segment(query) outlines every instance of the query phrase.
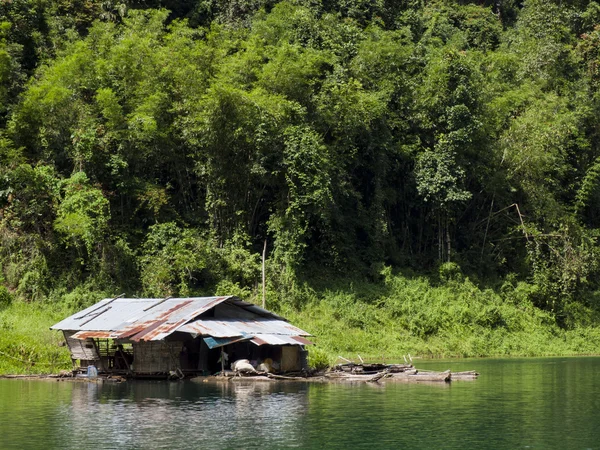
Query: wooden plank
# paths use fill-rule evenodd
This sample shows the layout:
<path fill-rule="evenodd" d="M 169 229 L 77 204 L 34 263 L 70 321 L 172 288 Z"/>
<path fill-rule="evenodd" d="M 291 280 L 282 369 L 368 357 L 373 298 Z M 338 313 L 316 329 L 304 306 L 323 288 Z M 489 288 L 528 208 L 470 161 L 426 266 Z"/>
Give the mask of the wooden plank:
<path fill-rule="evenodd" d="M 294 346 L 282 346 L 282 350 L 281 369 L 283 372 L 300 370 L 299 357 L 298 347 Z"/>

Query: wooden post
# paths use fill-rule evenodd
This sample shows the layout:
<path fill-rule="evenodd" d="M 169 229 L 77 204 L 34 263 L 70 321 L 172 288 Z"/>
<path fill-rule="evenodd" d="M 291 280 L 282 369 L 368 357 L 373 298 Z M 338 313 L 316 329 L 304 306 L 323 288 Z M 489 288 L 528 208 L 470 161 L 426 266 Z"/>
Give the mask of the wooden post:
<path fill-rule="evenodd" d="M 98 360 L 102 366 L 103 367 L 97 367 L 98 370 L 102 370 L 104 369 L 103 365 L 104 365 L 101 354 L 100 349 L 98 344 L 94 338 L 91 338 L 91 340 L 94 346 L 94 348 L 98 356 Z"/>
<path fill-rule="evenodd" d="M 447 252 L 447 262 L 451 262 L 451 242 L 448 222 L 446 220 L 446 232 Z"/>
<path fill-rule="evenodd" d="M 224 376 L 225 365 L 224 358 L 224 351 L 222 346 L 221 349 L 221 376 Z"/>
<path fill-rule="evenodd" d="M 483 261 L 483 259 L 486 241 L 490 223 L 491 218 L 495 199 L 495 193 L 494 193 L 491 201 L 490 208 L 487 220 L 486 227 L 484 235 L 480 258 L 480 265 Z"/>
<path fill-rule="evenodd" d="M 168 350 L 170 359 L 172 364 L 175 369 L 174 372 L 179 375 L 178 376 L 181 380 L 185 377 L 182 371 L 180 366 L 180 362 L 176 359 L 174 354 L 173 353 L 171 345 L 167 342 L 163 340 L 162 341 L 163 345 L 166 345 Z M 128 370 L 130 370 L 128 365 L 127 363 Z"/>
<path fill-rule="evenodd" d="M 265 238 L 262 259 L 262 308 L 266 310 L 266 288 L 265 283 L 266 285 L 265 268 L 266 251 L 267 247 L 267 241 Z"/>
<path fill-rule="evenodd" d="M 519 207 L 517 203 L 513 204 L 516 208 L 523 230 L 524 233 L 527 240 L 528 241 L 529 241 L 529 237 L 523 220 L 522 215 L 520 211 Z"/>
<path fill-rule="evenodd" d="M 133 375 L 133 373 L 129 364 L 129 363 L 126 358 L 124 352 L 124 350 L 121 344 L 121 348 L 120 350 L 117 346 L 117 352 L 121 353 L 119 355 L 125 364 L 126 368 L 127 371 L 129 375 Z"/>

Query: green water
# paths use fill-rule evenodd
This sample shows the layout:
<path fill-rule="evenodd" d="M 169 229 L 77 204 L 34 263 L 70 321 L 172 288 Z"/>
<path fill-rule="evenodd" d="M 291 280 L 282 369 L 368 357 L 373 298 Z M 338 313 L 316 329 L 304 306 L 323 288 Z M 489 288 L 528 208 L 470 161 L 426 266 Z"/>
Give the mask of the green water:
<path fill-rule="evenodd" d="M 352 449 L 449 448 L 472 449 L 498 448 L 511 449 L 577 449 L 600 448 L 600 357 L 554 358 L 416 362 L 417 367 L 432 369 L 477 370 L 482 373 L 478 381 L 447 384 L 411 384 L 361 385 L 284 383 L 220 384 L 185 382 L 130 382 L 119 384 L 106 384 L 41 381 L 0 380 L 0 449 L 202 449 Z"/>

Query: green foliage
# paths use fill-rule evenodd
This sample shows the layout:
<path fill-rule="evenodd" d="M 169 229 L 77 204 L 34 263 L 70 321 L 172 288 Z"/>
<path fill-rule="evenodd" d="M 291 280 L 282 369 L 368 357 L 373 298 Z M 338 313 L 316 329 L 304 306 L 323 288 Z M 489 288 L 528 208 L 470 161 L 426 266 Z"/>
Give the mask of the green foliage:
<path fill-rule="evenodd" d="M 463 275 L 461 269 L 459 265 L 453 262 L 446 262 L 441 264 L 439 270 L 439 276 L 442 281 L 447 283 L 450 282 L 459 282 L 463 281 Z"/>
<path fill-rule="evenodd" d="M 12 302 L 12 296 L 8 290 L 5 286 L 0 286 L 0 310 L 5 308 L 9 306 Z"/>
<path fill-rule="evenodd" d="M 365 341 L 396 351 L 418 348 L 428 354 L 536 353 L 548 335 L 563 335 L 565 348 L 585 348 L 584 335 L 594 339 L 599 309 L 600 271 L 598 263 L 600 133 L 598 128 L 600 67 L 600 6 L 590 1 L 392 1 L 330 0 L 323 2 L 243 0 L 214 1 L 84 2 L 23 0 L 0 3 L 0 262 L 7 291 L 16 300 L 57 301 L 78 308 L 93 300 L 83 292 L 162 296 L 231 293 L 256 300 L 262 249 L 267 242 L 269 301 L 277 308 L 302 308 L 321 331 L 332 338 L 349 330 L 344 348 L 354 351 Z M 316 287 L 341 275 L 371 287 L 360 293 L 337 290 L 317 295 Z M 432 277 L 407 281 L 391 275 L 396 269 Z M 332 331 L 316 315 L 336 320 Z M 520 343 L 530 329 L 535 331 L 527 343 Z M 524 308 L 528 320 L 518 318 L 518 308 Z"/>
<path fill-rule="evenodd" d="M 418 191 L 425 201 L 431 201 L 437 206 L 442 209 L 447 209 L 455 202 L 461 202 L 471 199 L 471 194 L 467 191 L 463 190 L 459 186 L 465 175 L 464 170 L 457 166 L 454 155 L 444 150 L 438 151 L 426 151 L 420 154 L 417 163 L 416 179 Z"/>
<path fill-rule="evenodd" d="M 57 372 L 72 367 L 69 352 L 66 346 L 58 346 L 65 338 L 59 333 L 49 330 L 50 326 L 60 320 L 68 310 L 56 307 L 56 305 L 47 305 L 40 303 L 25 303 L 16 301 L 7 307 L 0 309 L 0 350 L 1 354 L 0 363 L 0 374 L 29 374 Z"/>
<path fill-rule="evenodd" d="M 65 236 L 68 241 L 68 246 L 71 241 L 75 246 L 81 245 L 85 247 L 90 254 L 93 250 L 93 246 L 103 242 L 110 217 L 109 203 L 100 190 L 90 185 L 89 180 L 84 172 L 78 172 L 63 182 L 64 197 L 57 208 L 57 217 L 54 223 L 54 229 Z"/>
<path fill-rule="evenodd" d="M 537 81 L 544 87 L 554 87 L 571 79 L 574 72 L 576 61 L 574 57 L 573 46 L 575 35 L 569 27 L 568 10 L 563 6 L 539 0 L 526 0 L 519 18 L 512 41 L 516 52 L 524 60 L 521 69 L 524 76 L 531 77 Z"/>
<path fill-rule="evenodd" d="M 309 368 L 317 370 L 322 370 L 326 369 L 330 367 L 335 363 L 331 356 L 327 352 L 322 349 L 318 347 L 313 347 L 309 349 L 308 360 Z"/>
<path fill-rule="evenodd" d="M 560 330 L 550 312 L 542 312 L 531 304 L 536 292 L 531 286 L 520 283 L 516 286 L 505 287 L 502 296 L 488 289 L 479 289 L 468 279 L 456 280 L 441 286 L 433 286 L 424 278 L 409 278 L 386 271 L 385 286 L 356 283 L 350 285 L 342 280 L 330 280 L 329 285 L 333 289 L 305 291 L 303 305 L 300 309 L 285 307 L 280 312 L 300 326 L 314 333 L 317 346 L 310 349 L 316 359 L 333 363 L 338 355 L 357 360 L 357 355 L 374 360 L 399 360 L 408 353 L 425 357 L 524 356 L 538 355 L 573 354 L 585 349 L 592 353 L 597 352 L 598 344 L 597 330 L 581 325 L 567 331 Z M 591 341 L 586 344 L 581 337 L 589 334 Z"/>
<path fill-rule="evenodd" d="M 209 236 L 204 236 L 192 229 L 183 229 L 171 222 L 152 226 L 143 247 L 140 259 L 140 276 L 144 295 L 160 297 L 173 296 L 190 296 L 196 294 L 208 294 L 215 289 L 221 291 L 226 287 L 231 287 L 240 293 L 246 294 L 249 292 L 238 286 L 253 286 L 260 272 L 257 255 L 250 254 L 244 247 L 242 242 L 229 242 L 222 248 L 218 248 L 214 239 Z"/>
<path fill-rule="evenodd" d="M 152 226 L 144 246 L 143 255 L 140 259 L 140 271 L 142 285 L 145 293 L 150 296 L 163 297 L 172 296 L 178 294 L 185 296 L 190 295 L 190 287 L 202 282 L 199 278 L 210 263 L 209 250 L 200 237 L 192 230 L 182 230 L 173 223 Z"/>
<path fill-rule="evenodd" d="M 63 310 L 65 314 L 70 311 L 80 311 L 91 306 L 99 301 L 99 299 L 110 298 L 115 294 L 112 292 L 98 290 L 90 283 L 79 285 L 73 289 L 69 290 L 62 288 L 55 289 L 51 294 L 45 303 L 48 308 L 54 308 L 58 310 Z"/>
<path fill-rule="evenodd" d="M 577 317 L 571 313 L 578 310 L 573 304 L 574 299 L 589 296 L 590 281 L 588 277 L 597 271 L 598 257 L 595 236 L 573 224 L 567 224 L 557 234 L 547 235 L 538 232 L 534 232 L 528 245 L 533 274 L 533 281 L 540 288 L 536 300 L 537 305 L 555 313 L 560 324 L 570 326 L 581 322 L 582 317 Z M 589 304 L 586 300 L 583 304 Z"/>
<path fill-rule="evenodd" d="M 55 214 L 54 209 L 58 194 L 58 181 L 52 168 L 44 165 L 33 167 L 28 164 L 19 164 L 13 167 L 7 165 L 2 168 L 0 202 L 3 206 L 0 224 L 0 235 L 2 244 L 0 250 L 4 278 L 9 287 L 15 290 L 18 296 L 34 299 L 42 299 L 49 289 L 49 278 L 48 261 L 52 245 L 52 221 Z"/>

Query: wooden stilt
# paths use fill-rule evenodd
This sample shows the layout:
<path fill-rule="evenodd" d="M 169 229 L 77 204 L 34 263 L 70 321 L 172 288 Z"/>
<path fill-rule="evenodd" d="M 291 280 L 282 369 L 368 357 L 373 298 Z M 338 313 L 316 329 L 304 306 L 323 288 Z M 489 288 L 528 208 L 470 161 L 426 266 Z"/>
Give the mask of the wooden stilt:
<path fill-rule="evenodd" d="M 221 374 L 223 375 L 225 370 L 224 353 L 223 347 L 221 347 Z"/>

